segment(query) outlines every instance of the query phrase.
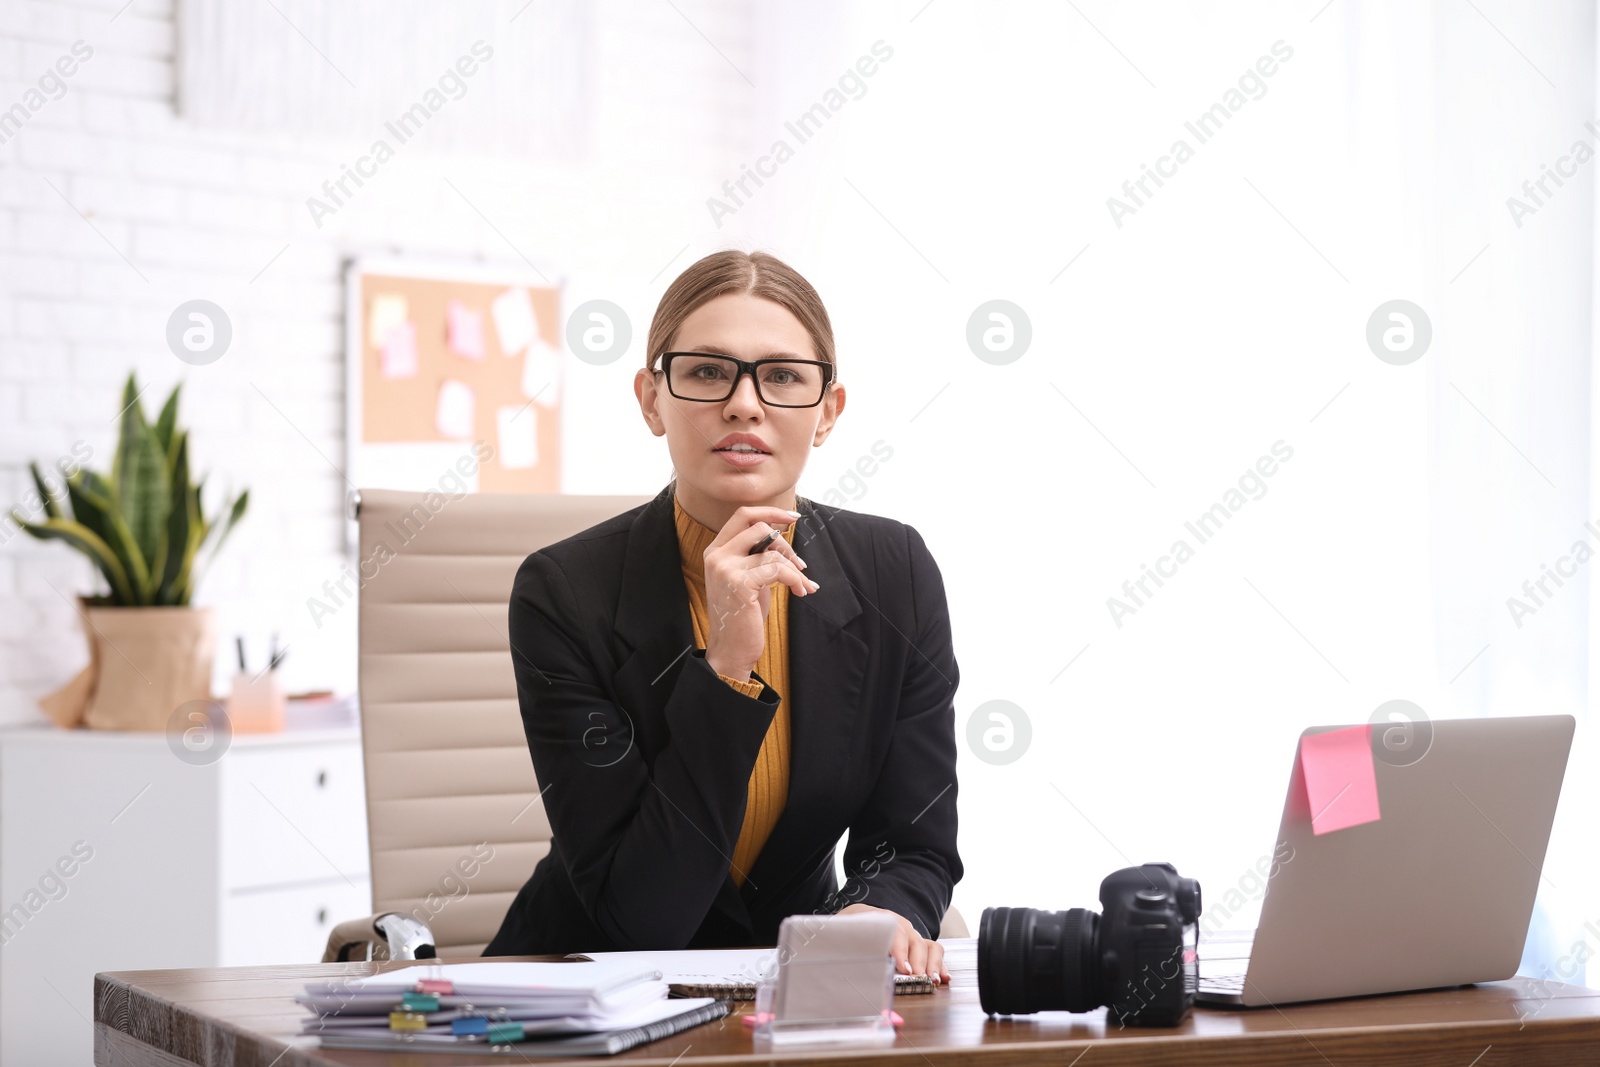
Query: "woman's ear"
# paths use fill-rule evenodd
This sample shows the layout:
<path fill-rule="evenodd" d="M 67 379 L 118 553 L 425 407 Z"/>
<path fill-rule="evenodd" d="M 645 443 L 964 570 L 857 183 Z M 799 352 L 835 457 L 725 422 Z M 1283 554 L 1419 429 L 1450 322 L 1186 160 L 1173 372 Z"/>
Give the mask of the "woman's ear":
<path fill-rule="evenodd" d="M 658 407 L 658 397 L 655 380 L 651 371 L 642 367 L 636 374 L 634 385 L 635 392 L 640 404 L 642 417 L 654 436 L 664 436 L 666 431 Z"/>
<path fill-rule="evenodd" d="M 820 447 L 830 434 L 833 427 L 846 405 L 846 391 L 842 384 L 836 382 L 830 385 L 828 393 L 821 404 L 823 412 L 813 438 L 813 447 Z"/>

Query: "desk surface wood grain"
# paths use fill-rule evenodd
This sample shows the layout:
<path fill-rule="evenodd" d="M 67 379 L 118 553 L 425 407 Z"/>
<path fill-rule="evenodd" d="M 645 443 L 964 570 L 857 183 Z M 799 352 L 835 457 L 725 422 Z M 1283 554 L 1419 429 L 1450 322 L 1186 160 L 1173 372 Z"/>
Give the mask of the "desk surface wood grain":
<path fill-rule="evenodd" d="M 894 1046 L 886 1049 L 757 1055 L 739 1017 L 752 1006 L 743 1002 L 726 1018 L 605 1060 L 633 1065 L 789 1063 L 844 1067 L 887 1062 L 913 1067 L 979 1067 L 1156 1065 L 1175 1067 L 1199 1065 L 1487 1067 L 1600 1064 L 1600 991 L 1523 979 L 1435 991 L 1248 1010 L 1195 1009 L 1181 1027 L 1165 1029 L 1118 1028 L 1103 1012 L 989 1018 L 979 1007 L 973 939 L 946 942 L 952 983 L 930 995 L 896 997 L 895 1006 L 905 1019 Z M 125 1067 L 326 1067 L 330 1065 L 444 1067 L 492 1062 L 492 1056 L 324 1051 L 298 1033 L 306 1012 L 291 1000 L 308 979 L 365 974 L 406 964 L 352 963 L 221 969 L 115 972 L 95 977 L 95 1064 Z"/>

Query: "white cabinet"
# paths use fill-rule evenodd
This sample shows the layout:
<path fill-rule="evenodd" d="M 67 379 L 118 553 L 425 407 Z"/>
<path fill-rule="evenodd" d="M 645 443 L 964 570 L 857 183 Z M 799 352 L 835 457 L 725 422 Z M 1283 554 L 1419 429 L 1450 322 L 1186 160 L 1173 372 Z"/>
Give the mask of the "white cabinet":
<path fill-rule="evenodd" d="M 357 739 L 345 744 L 259 745 L 232 748 L 224 757 L 219 799 L 223 829 L 220 839 L 221 880 L 231 890 L 350 877 L 367 872 L 368 865 L 361 750 Z"/>
<path fill-rule="evenodd" d="M 341 921 L 359 918 L 370 913 L 370 888 L 364 876 L 353 888 L 340 880 L 232 893 L 225 902 L 221 932 L 221 964 L 229 966 L 262 965 L 288 962 L 289 949 L 296 950 L 292 962 L 303 963 L 320 961 L 331 927 Z M 311 952 L 299 951 L 309 946 L 315 946 Z"/>
<path fill-rule="evenodd" d="M 219 760 L 201 765 L 178 758 L 164 734 L 116 734 L 84 731 L 0 730 L 0 1067 L 41 1067 L 92 1062 L 92 976 L 99 971 L 316 962 L 333 924 L 370 913 L 371 903 L 360 738 L 355 730 L 299 731 L 235 738 Z"/>

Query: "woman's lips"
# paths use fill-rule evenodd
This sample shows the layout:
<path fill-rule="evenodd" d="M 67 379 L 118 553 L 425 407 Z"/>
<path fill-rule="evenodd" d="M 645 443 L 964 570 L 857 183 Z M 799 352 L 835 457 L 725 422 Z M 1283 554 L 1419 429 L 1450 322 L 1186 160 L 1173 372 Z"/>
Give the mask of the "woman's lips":
<path fill-rule="evenodd" d="M 747 452 L 728 450 L 718 450 L 715 454 L 724 459 L 732 465 L 739 468 L 752 467 L 771 457 L 768 453 L 756 452 Z"/>

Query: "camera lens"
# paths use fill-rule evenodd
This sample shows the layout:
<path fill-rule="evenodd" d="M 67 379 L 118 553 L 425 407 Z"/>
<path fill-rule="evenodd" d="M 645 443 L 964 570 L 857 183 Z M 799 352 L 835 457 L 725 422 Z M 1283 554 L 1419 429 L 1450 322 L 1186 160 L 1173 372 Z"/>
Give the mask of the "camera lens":
<path fill-rule="evenodd" d="M 1099 913 L 1084 908 L 1050 911 L 1021 907 L 986 908 L 981 916 L 978 952 L 980 1003 L 985 1013 L 1006 1015 L 1031 1013 L 1043 1010 L 1089 1011 L 1105 1003 L 1099 980 Z"/>

